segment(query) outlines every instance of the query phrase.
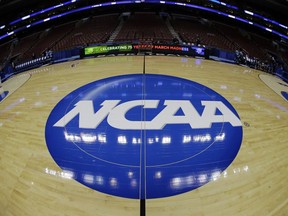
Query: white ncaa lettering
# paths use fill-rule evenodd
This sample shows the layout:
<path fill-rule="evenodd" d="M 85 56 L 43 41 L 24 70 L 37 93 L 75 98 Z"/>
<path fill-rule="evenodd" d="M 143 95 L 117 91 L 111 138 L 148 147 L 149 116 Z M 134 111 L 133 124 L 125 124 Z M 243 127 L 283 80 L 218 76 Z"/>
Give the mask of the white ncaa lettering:
<path fill-rule="evenodd" d="M 106 100 L 100 105 L 102 106 L 95 114 L 94 111 L 93 101 L 89 100 L 82 100 L 84 101 L 80 101 L 74 105 L 75 107 L 71 110 L 56 123 L 52 126 L 59 127 L 64 127 L 73 119 L 79 114 L 79 128 L 84 128 L 89 129 L 96 128 L 104 119 L 110 112 L 120 101 L 121 100 Z"/>
<path fill-rule="evenodd" d="M 158 106 L 159 100 L 136 100 L 132 101 L 129 101 L 121 104 L 114 108 L 110 113 L 107 119 L 108 122 L 112 127 L 120 129 L 133 130 L 140 130 L 145 128 L 145 130 L 147 126 L 143 125 L 145 124 L 147 125 L 150 121 L 131 121 L 127 119 L 126 120 L 125 114 L 131 109 L 137 106 L 143 106 L 143 109 L 152 108 L 157 108 Z"/>
<path fill-rule="evenodd" d="M 203 124 L 204 128 L 211 128 L 211 124 L 214 123 L 228 122 L 233 126 L 241 126 L 242 124 L 239 118 L 235 116 L 235 114 L 226 106 L 220 101 L 201 101 L 201 104 L 206 107 L 205 108 L 203 112 L 201 117 L 202 119 L 201 120 Z M 222 114 L 223 115 L 215 115 L 217 108 Z"/>
<path fill-rule="evenodd" d="M 190 101 L 186 100 L 165 100 L 164 105 L 166 105 L 166 107 L 150 122 L 146 123 L 146 128 L 151 129 L 158 130 L 162 129 L 168 124 L 190 124 L 191 128 L 202 128 L 201 125 L 201 117 Z M 175 116 L 176 113 L 180 108 L 184 114 L 183 116 Z"/>
<path fill-rule="evenodd" d="M 242 126 L 240 119 L 224 104 L 220 101 L 200 101 L 204 108 L 202 115 L 198 113 L 198 112 L 189 100 L 165 100 L 164 103 L 165 107 L 161 110 L 159 114 L 150 121 L 131 121 L 126 118 L 126 113 L 134 107 L 141 106 L 145 109 L 157 108 L 160 100 L 135 100 L 126 102 L 119 104 L 120 100 L 106 100 L 100 105 L 102 106 L 96 113 L 94 112 L 93 101 L 86 100 L 84 101 L 80 101 L 74 105 L 75 107 L 62 117 L 58 122 L 53 125 L 56 127 L 64 127 L 79 114 L 79 128 L 84 128 L 95 129 L 107 116 L 107 121 L 109 125 L 115 128 L 123 130 L 139 130 L 143 129 L 150 130 L 161 130 L 168 124 L 189 124 L 192 129 L 198 129 L 211 128 L 212 123 L 222 123 L 226 122 L 235 127 L 238 126 Z M 175 115 L 180 108 L 184 115 Z M 222 114 L 216 115 L 217 108 Z"/>

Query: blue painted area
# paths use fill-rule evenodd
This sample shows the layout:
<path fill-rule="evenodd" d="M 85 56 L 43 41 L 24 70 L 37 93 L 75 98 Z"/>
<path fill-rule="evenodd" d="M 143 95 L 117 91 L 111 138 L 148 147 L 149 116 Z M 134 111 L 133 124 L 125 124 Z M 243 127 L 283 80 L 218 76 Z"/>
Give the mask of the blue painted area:
<path fill-rule="evenodd" d="M 9 91 L 4 91 L 4 92 L 0 94 L 0 102 L 5 98 L 6 98 L 9 93 Z"/>
<path fill-rule="evenodd" d="M 288 92 L 286 92 L 282 91 L 281 93 L 284 98 L 288 101 Z"/>
<path fill-rule="evenodd" d="M 65 172 L 69 172 L 74 179 L 90 188 L 104 193 L 122 197 L 137 199 L 146 199 L 168 197 L 193 190 L 218 177 L 234 160 L 239 150 L 242 140 L 242 126 L 237 112 L 227 100 L 214 91 L 196 82 L 170 76 L 146 74 L 133 74 L 113 77 L 93 82 L 79 88 L 64 97 L 55 107 L 48 118 L 45 131 L 47 146 L 53 159 Z M 213 109 L 204 103 L 212 104 L 219 103 L 224 104 L 235 118 L 239 120 L 240 125 L 235 126 L 223 119 L 223 110 Z M 117 101 L 111 110 L 101 109 L 103 104 L 112 101 Z M 198 126 L 213 118 L 219 121 L 206 126 Z M 194 119 L 190 125 L 189 119 Z M 90 124 L 98 121 L 98 124 Z M 102 116 L 101 112 L 107 113 Z"/>

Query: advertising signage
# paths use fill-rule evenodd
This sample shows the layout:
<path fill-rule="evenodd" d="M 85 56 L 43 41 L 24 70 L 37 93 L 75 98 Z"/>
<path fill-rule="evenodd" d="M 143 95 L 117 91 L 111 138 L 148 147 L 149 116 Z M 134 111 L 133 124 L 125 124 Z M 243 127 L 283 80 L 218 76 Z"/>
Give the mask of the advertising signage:
<path fill-rule="evenodd" d="M 84 48 L 84 54 L 85 56 L 90 55 L 94 55 L 103 54 L 112 53 L 131 52 L 133 47 L 132 46 L 131 44 L 124 44 L 120 45 L 112 45 L 96 46 Z"/>
<path fill-rule="evenodd" d="M 155 54 L 157 53 L 168 54 L 175 54 L 193 56 L 201 57 L 205 57 L 205 50 L 207 50 L 203 47 L 193 46 L 170 45 L 162 44 L 122 44 L 120 45 L 105 45 L 93 46 L 84 48 L 84 56 L 93 56 L 110 54 L 131 53 L 138 54 L 136 53 L 147 52 L 151 52 Z"/>

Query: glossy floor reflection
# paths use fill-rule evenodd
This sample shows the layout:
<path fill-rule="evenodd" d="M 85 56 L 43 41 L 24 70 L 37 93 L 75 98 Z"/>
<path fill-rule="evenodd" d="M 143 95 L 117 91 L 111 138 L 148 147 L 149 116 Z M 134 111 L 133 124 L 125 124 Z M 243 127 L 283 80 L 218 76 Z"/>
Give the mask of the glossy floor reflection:
<path fill-rule="evenodd" d="M 142 76 L 143 56 L 133 56 L 90 59 L 54 65 L 33 70 L 17 77 L 31 77 L 20 85 L 15 82 L 3 83 L 3 87 L 10 93 L 0 104 L 0 183 L 0 215 L 51 215 L 140 215 L 139 198 L 146 198 L 146 215 L 277 215 L 286 215 L 288 208 L 288 189 L 287 184 L 288 103 L 259 78 L 259 74 L 266 74 L 238 66 L 192 58 L 146 56 L 146 76 Z M 94 115 L 79 114 L 61 128 L 56 122 L 76 107 L 76 102 L 95 109 L 92 113 L 97 113 L 101 108 L 100 103 L 116 103 L 98 125 L 89 125 Z M 243 134 L 241 146 L 234 145 L 238 132 L 230 133 L 233 120 L 227 121 L 226 108 L 235 109 L 229 115 L 239 117 Z M 74 95 L 70 93 L 94 81 L 104 92 L 96 93 L 98 101 L 89 105 L 89 100 L 94 97 L 81 90 Z M 213 130 L 197 129 L 195 114 L 200 118 L 205 116 L 207 112 L 211 114 L 208 120 Z M 213 146 L 201 160 L 188 160 L 183 163 L 175 163 L 199 153 L 209 145 Z M 187 100 L 191 100 L 190 109 L 195 108 L 193 123 L 185 122 L 182 117 L 187 117 L 190 111 L 185 110 Z M 104 91 L 101 86 L 119 76 L 133 79 L 120 85 L 118 79 Z M 49 119 L 55 110 L 55 115 L 50 124 L 55 130 L 50 132 L 52 148 L 46 141 Z M 224 108 L 214 104 L 214 112 L 210 105 L 225 97 Z M 63 113 L 57 106 L 62 99 L 67 104 Z M 168 117 L 158 121 L 153 120 L 163 112 Z M 82 118 L 83 131 L 79 132 L 78 118 Z M 288 91 L 282 83 L 280 90 L 286 94 Z M 172 77 L 181 82 L 167 81 Z M 60 135 L 65 141 L 59 142 Z M 168 104 L 177 101 L 173 106 Z M 139 130 L 131 130 L 130 126 Z"/>

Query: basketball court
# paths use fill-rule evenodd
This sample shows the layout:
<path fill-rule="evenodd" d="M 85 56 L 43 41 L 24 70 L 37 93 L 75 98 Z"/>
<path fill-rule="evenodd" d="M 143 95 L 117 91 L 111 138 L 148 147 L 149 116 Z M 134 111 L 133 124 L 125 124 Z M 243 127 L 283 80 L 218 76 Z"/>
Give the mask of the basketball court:
<path fill-rule="evenodd" d="M 93 58 L 47 66 L 25 72 L 13 77 L 1 84 L 0 117 L 0 216 L 40 215 L 99 216 L 132 216 L 143 215 L 152 216 L 183 215 L 212 216 L 235 215 L 248 216 L 263 215 L 288 216 L 288 100 L 287 96 L 288 84 L 272 75 L 241 66 L 194 58 L 162 56 L 120 56 L 112 57 Z M 192 121 L 184 120 L 191 114 Z M 97 114 L 101 116 L 100 120 L 96 119 Z M 102 105 L 104 114 L 100 113 Z"/>

